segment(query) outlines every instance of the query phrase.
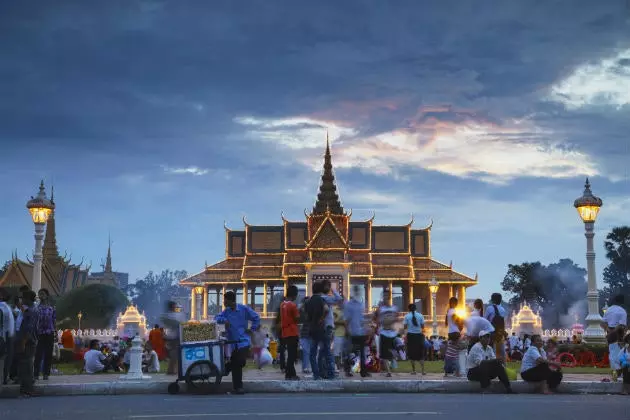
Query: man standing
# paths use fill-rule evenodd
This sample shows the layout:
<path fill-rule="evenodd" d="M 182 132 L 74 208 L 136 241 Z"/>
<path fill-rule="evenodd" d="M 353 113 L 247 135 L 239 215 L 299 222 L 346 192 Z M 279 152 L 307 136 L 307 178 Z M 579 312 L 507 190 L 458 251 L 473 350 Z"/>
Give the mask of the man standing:
<path fill-rule="evenodd" d="M 306 310 L 306 305 L 308 301 L 308 297 L 305 297 L 300 308 L 300 347 L 302 354 L 302 374 L 310 374 L 310 352 L 311 344 L 309 328 L 308 316 Z"/>
<path fill-rule="evenodd" d="M 43 379 L 48 380 L 51 370 L 53 350 L 56 339 L 56 310 L 50 303 L 50 295 L 47 289 L 43 288 L 38 291 L 39 305 L 37 308 L 38 314 L 38 325 L 37 329 L 38 339 L 35 357 L 34 374 L 35 379 L 39 379 L 40 371 L 43 364 Z"/>
<path fill-rule="evenodd" d="M 282 340 L 287 352 L 287 357 L 285 369 L 285 380 L 299 380 L 295 369 L 295 365 L 297 357 L 299 336 L 299 330 L 298 326 L 299 318 L 299 311 L 295 302 L 298 295 L 298 289 L 294 284 L 288 287 L 286 299 L 280 306 L 280 316 Z"/>
<path fill-rule="evenodd" d="M 474 345 L 470 350 L 467 360 L 467 366 L 468 370 L 467 375 L 469 381 L 480 382 L 482 390 L 486 390 L 490 385 L 493 378 L 498 378 L 505 387 L 507 393 L 513 393 L 506 371 L 501 361 L 497 360 L 494 352 L 491 346 L 489 346 L 491 333 L 490 331 L 482 330 L 479 334 L 479 342 Z"/>
<path fill-rule="evenodd" d="M 613 381 L 616 382 L 621 371 L 619 356 L 622 349 L 618 343 L 623 341 L 623 337 L 627 323 L 627 313 L 623 307 L 625 299 L 623 295 L 618 295 L 613 299 L 613 303 L 604 315 L 602 324 L 601 325 L 607 333 L 607 341 L 609 348 L 609 358 Z"/>
<path fill-rule="evenodd" d="M 224 324 L 226 329 L 227 337 L 228 341 L 235 341 L 234 349 L 231 353 L 231 359 L 226 369 L 232 372 L 232 378 L 234 394 L 241 395 L 245 393 L 243 387 L 243 368 L 246 364 L 246 360 L 251 344 L 250 337 L 247 333 L 250 321 L 252 331 L 258 330 L 260 326 L 260 318 L 258 314 L 248 306 L 236 303 L 236 294 L 232 291 L 225 292 L 224 299 L 226 309 L 215 317 L 216 324 Z"/>
<path fill-rule="evenodd" d="M 0 288 L 0 379 L 3 385 L 7 385 L 10 368 L 12 361 L 14 334 L 15 336 L 14 319 L 13 314 L 11 309 L 7 303 L 9 296 L 5 288 Z"/>
<path fill-rule="evenodd" d="M 502 295 L 499 293 L 493 293 L 491 296 L 491 303 L 486 310 L 485 318 L 492 324 L 495 331 L 492 335 L 491 339 L 495 349 L 496 357 L 501 360 L 506 361 L 505 346 L 505 319 L 507 315 L 505 309 L 501 306 L 502 300 Z"/>
<path fill-rule="evenodd" d="M 387 377 L 392 377 L 391 370 L 391 364 L 394 359 L 393 352 L 395 346 L 394 343 L 398 333 L 394 328 L 397 320 L 398 308 L 394 305 L 390 305 L 392 298 L 391 289 L 385 289 L 383 293 L 383 300 L 376 312 L 375 317 L 379 326 L 379 356 Z"/>
<path fill-rule="evenodd" d="M 332 288 L 331 280 L 322 280 L 322 287 L 323 285 L 322 297 L 329 309 L 326 315 L 325 323 L 327 339 L 330 343 L 326 358 L 321 360 L 327 364 L 329 372 L 333 371 L 333 374 L 326 377 L 329 379 L 335 379 L 335 369 L 336 367 L 332 351 L 332 347 L 334 338 L 335 326 L 335 322 L 333 306 L 337 305 L 343 302 L 343 297 L 337 293 L 337 291 Z"/>
<path fill-rule="evenodd" d="M 18 369 L 18 376 L 20 383 L 20 393 L 22 397 L 29 397 L 33 395 L 34 371 L 34 359 L 37 343 L 38 312 L 35 306 L 35 292 L 29 290 L 22 294 L 23 311 L 23 315 L 19 333 L 16 338 L 17 352 L 19 356 Z"/>
<path fill-rule="evenodd" d="M 367 371 L 365 350 L 367 338 L 365 327 L 364 313 L 365 309 L 363 302 L 360 300 L 361 290 L 360 286 L 354 285 L 352 289 L 351 299 L 344 305 L 344 317 L 346 328 L 346 334 L 350 337 L 353 352 L 359 352 L 360 356 L 360 371 L 361 377 L 366 377 L 370 376 Z M 346 376 L 352 376 L 348 360 L 346 363 Z"/>
<path fill-rule="evenodd" d="M 162 316 L 161 319 L 164 326 L 164 339 L 165 345 L 168 355 L 168 361 L 167 374 L 172 375 L 178 375 L 179 368 L 178 364 L 179 360 L 180 328 L 180 324 L 184 322 L 183 315 L 179 310 L 179 307 L 177 303 L 173 301 L 168 301 L 166 311 Z"/>
<path fill-rule="evenodd" d="M 311 347 L 310 348 L 310 362 L 314 380 L 318 380 L 322 378 L 319 360 L 327 360 L 332 359 L 331 354 L 331 344 L 330 339 L 326 333 L 326 320 L 330 309 L 323 299 L 322 294 L 325 286 L 320 282 L 314 282 L 312 286 L 313 295 L 307 301 L 305 307 L 307 315 Z M 331 364 L 327 364 L 327 369 L 329 377 L 334 377 L 334 368 Z"/>

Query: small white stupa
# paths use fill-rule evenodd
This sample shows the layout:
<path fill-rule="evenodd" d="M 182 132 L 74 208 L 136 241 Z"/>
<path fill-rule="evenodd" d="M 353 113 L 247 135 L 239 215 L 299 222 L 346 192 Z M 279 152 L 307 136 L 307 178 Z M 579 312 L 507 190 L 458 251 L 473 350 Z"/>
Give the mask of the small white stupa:
<path fill-rule="evenodd" d="M 512 317 L 512 326 L 511 331 L 517 334 L 516 335 L 521 337 L 526 334 L 530 335 L 538 334 L 542 334 L 542 321 L 538 312 L 534 313 L 532 309 L 525 303 L 521 304 L 520 309 L 518 313 L 513 312 Z"/>
<path fill-rule="evenodd" d="M 140 314 L 136 306 L 130 304 L 127 308 L 124 314 L 120 313 L 117 319 L 117 332 L 120 337 L 135 337 L 136 335 L 144 339 L 147 335 L 146 317 L 144 313 Z"/>

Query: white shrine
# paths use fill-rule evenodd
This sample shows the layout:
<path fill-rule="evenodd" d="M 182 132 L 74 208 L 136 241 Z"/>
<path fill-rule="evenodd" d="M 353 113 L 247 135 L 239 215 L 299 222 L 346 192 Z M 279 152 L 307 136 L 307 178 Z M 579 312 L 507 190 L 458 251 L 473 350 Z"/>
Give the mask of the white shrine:
<path fill-rule="evenodd" d="M 117 329 L 119 337 L 133 337 L 138 336 L 141 338 L 146 338 L 148 330 L 144 313 L 140 314 L 136 306 L 130 304 L 127 308 L 124 314 L 120 313 L 117 319 Z"/>
<path fill-rule="evenodd" d="M 521 305 L 518 313 L 513 313 L 511 318 L 512 320 L 512 327 L 510 332 L 516 333 L 516 335 L 521 337 L 526 334 L 528 335 L 543 334 L 542 327 L 542 321 L 539 313 L 536 313 L 525 303 Z"/>

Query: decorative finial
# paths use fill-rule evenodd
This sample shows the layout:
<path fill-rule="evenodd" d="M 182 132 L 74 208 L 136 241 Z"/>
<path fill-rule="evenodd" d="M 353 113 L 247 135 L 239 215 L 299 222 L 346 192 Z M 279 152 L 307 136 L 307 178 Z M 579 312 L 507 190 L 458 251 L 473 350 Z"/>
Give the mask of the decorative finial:
<path fill-rule="evenodd" d="M 449 266 L 451 270 L 453 267 L 453 260 L 450 260 L 450 263 Z"/>

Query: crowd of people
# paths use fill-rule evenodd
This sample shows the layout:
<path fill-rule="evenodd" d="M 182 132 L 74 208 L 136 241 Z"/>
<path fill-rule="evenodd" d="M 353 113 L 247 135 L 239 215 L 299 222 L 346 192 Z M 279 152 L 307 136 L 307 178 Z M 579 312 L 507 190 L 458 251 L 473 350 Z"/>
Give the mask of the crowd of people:
<path fill-rule="evenodd" d="M 297 303 L 298 289 L 294 286 L 288 287 L 286 297 L 280 305 L 272 331 L 279 340 L 277 358 L 286 380 L 300 380 L 295 367 L 301 358 L 302 375 L 311 375 L 314 380 L 336 379 L 340 374 L 350 377 L 357 374 L 365 378 L 376 372 L 390 378 L 398 360 L 410 360 L 412 375 L 425 374 L 424 360 L 444 360 L 444 375 L 466 376 L 469 381 L 478 382 L 483 390 L 487 389 L 494 378 L 498 379 L 509 393 L 513 392 L 508 374 L 517 375 L 506 368 L 506 361 L 518 358 L 521 362 L 520 375 L 524 381 L 539 384 L 542 393 L 553 393 L 562 381 L 562 368 L 556 359 L 557 343 L 552 340 L 545 344 L 540 335 L 507 336 L 505 324 L 507 313 L 502 304 L 502 296 L 498 293 L 493 294 L 487 307 L 481 300 L 476 300 L 471 314 L 461 314 L 458 298 L 451 298 L 444 322 L 448 332 L 448 337 L 425 336 L 425 319 L 414 304 L 410 304 L 401 325 L 398 308 L 391 304 L 391 291 L 385 289 L 382 301 L 371 317 L 365 317 L 365 304 L 362 299 L 362 290 L 356 286 L 352 288 L 350 299 L 346 301 L 332 287 L 330 281 L 313 282 L 312 295 Z M 268 334 L 261 332 L 260 316 L 248 306 L 237 304 L 235 294 L 229 291 L 225 296 L 226 309 L 214 319 L 219 323 L 226 324 L 226 339 L 238 341 L 231 356 L 228 370 L 232 371 L 235 394 L 243 393 L 242 368 L 251 349 L 256 361 L 269 347 Z M 625 329 L 627 316 L 620 305 L 612 306 L 606 314 L 604 327 L 614 335 L 616 353 L 611 350 L 611 359 L 620 360 L 619 373 L 624 375 L 624 385 L 630 377 L 626 360 L 630 360 Z M 624 302 L 620 296 L 615 302 Z"/>
<path fill-rule="evenodd" d="M 494 378 L 499 379 L 508 394 L 512 392 L 506 361 L 521 360 L 520 376 L 524 381 L 542 384 L 541 392 L 553 392 L 562 382 L 561 365 L 556 361 L 557 345 L 553 340 L 545 344 L 540 335 L 518 337 L 515 333 L 508 337 L 505 326 L 506 314 L 500 293 L 494 293 L 487 306 L 479 299 L 475 301 L 471 314 L 462 313 L 460 303 L 456 297 L 450 298 L 444 324 L 448 333 L 447 337 L 425 335 L 425 321 L 415 304 L 410 304 L 401 322 L 398 308 L 392 304 L 391 291 L 385 289 L 382 301 L 371 316 L 366 317 L 361 287 L 354 286 L 347 301 L 333 289 L 330 280 L 313 282 L 312 294 L 298 303 L 298 288 L 290 285 L 278 311 L 273 333 L 280 342 L 276 357 L 287 380 L 301 380 L 295 368 L 300 358 L 302 375 L 311 375 L 314 380 L 336 379 L 339 375 L 368 377 L 375 372 L 390 378 L 399 360 L 410 360 L 412 375 L 425 374 L 425 360 L 443 360 L 444 375 L 466 376 L 469 381 L 478 382 L 484 391 Z M 76 343 L 71 336 L 57 337 L 55 308 L 50 302 L 50 293 L 42 288 L 37 295 L 27 287 L 23 287 L 14 301 L 10 303 L 7 291 L 0 288 L 0 377 L 5 385 L 11 380 L 20 385 L 20 394 L 25 397 L 32 396 L 35 380 L 50 378 L 58 338 L 63 347 L 72 346 L 84 362 L 84 371 L 89 374 L 129 370 L 131 339 L 115 338 L 105 344 L 93 339 L 87 343 Z M 224 295 L 225 309 L 214 318 L 217 323 L 225 325 L 225 338 L 231 342 L 227 350 L 226 374 L 231 372 L 235 394 L 243 394 L 243 369 L 251 352 L 259 363 L 270 345 L 270 336 L 261 329 L 260 316 L 249 306 L 237 304 L 235 292 L 229 291 Z M 162 318 L 164 329 L 156 324 L 151 331 L 143 352 L 143 371 L 159 373 L 161 360 L 168 360 L 167 374 L 178 374 L 179 324 L 184 321 L 174 302 L 170 302 L 167 311 Z M 602 326 L 606 331 L 613 379 L 623 376 L 623 393 L 630 393 L 630 336 L 627 332 L 627 312 L 623 309 L 624 297 L 619 295 L 605 314 Z"/>

